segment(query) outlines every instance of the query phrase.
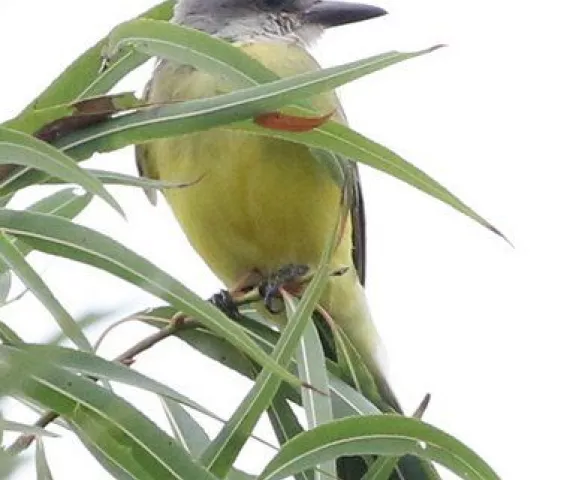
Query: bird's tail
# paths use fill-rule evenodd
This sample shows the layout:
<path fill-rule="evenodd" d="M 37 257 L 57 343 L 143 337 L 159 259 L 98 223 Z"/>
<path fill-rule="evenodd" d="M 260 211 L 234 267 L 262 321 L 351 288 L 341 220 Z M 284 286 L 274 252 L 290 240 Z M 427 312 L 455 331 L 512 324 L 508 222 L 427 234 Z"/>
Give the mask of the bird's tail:
<path fill-rule="evenodd" d="M 341 328 L 343 332 L 366 366 L 375 383 L 380 407 L 384 407 L 385 411 L 393 411 L 399 414 L 403 414 L 400 404 L 387 380 L 385 372 L 385 363 L 386 359 L 383 343 L 370 314 L 364 290 L 354 271 L 349 271 L 345 275 L 331 278 L 325 295 L 322 304 L 336 325 Z M 428 462 L 412 456 L 405 456 L 399 459 L 395 472 L 391 478 L 405 480 L 436 480 L 440 478 L 432 465 Z M 358 459 L 353 461 L 339 462 L 339 477 L 352 480 L 361 478 L 366 466 L 360 469 Z M 337 352 L 332 352 L 332 357 L 337 356 Z"/>

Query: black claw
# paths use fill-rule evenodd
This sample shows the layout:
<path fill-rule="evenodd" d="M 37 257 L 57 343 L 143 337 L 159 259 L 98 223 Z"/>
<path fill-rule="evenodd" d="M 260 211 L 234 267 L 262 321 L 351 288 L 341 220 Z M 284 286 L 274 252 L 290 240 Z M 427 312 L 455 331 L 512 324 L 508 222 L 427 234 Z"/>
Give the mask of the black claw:
<path fill-rule="evenodd" d="M 273 314 L 277 314 L 282 312 L 284 307 L 282 302 L 275 301 L 280 298 L 280 289 L 284 286 L 293 282 L 305 275 L 308 271 L 309 267 L 305 265 L 289 264 L 282 267 L 267 278 L 259 285 L 259 292 L 263 299 L 266 307 L 269 312 Z"/>
<path fill-rule="evenodd" d="M 230 318 L 236 320 L 240 319 L 242 316 L 232 296 L 228 290 L 222 290 L 218 293 L 213 295 L 209 300 L 210 304 L 211 303 Z"/>

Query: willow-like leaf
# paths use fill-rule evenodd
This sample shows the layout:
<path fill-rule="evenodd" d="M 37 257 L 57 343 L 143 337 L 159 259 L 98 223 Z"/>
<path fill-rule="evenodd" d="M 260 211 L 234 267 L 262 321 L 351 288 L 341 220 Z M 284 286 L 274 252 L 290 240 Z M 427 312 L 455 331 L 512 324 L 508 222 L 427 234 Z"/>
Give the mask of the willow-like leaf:
<path fill-rule="evenodd" d="M 387 414 L 379 416 L 369 416 L 339 420 L 320 426 L 313 430 L 302 433 L 283 446 L 280 452 L 267 466 L 258 480 L 280 480 L 300 471 L 314 466 L 326 460 L 343 456 L 373 454 L 391 456 L 411 455 L 441 464 L 463 479 L 472 480 L 495 480 L 499 478 L 489 465 L 470 449 L 453 437 L 430 425 L 416 419 Z"/>
<path fill-rule="evenodd" d="M 227 340 L 284 380 L 293 385 L 300 385 L 299 380 L 275 362 L 257 346 L 251 338 L 236 324 L 215 307 L 200 298 L 181 283 L 142 257 L 123 246 L 108 236 L 58 217 L 29 212 L 23 212 L 5 209 L 0 211 L 0 228 L 12 235 L 23 240 L 35 249 L 51 254 L 77 261 L 99 268 L 127 281 L 170 303 L 181 311 L 197 320 Z"/>
<path fill-rule="evenodd" d="M 313 322 L 310 321 L 302 335 L 296 357 L 299 375 L 302 381 L 309 385 L 313 385 L 317 389 L 301 388 L 302 401 L 306 414 L 309 429 L 314 428 L 319 425 L 331 422 L 333 418 L 331 399 L 327 392 L 329 392 L 329 383 L 324 354 L 321 342 Z M 321 480 L 337 477 L 335 462 L 329 461 L 320 465 L 319 470 L 314 472 L 314 479 Z M 287 311 L 294 315 L 296 307 L 296 300 L 284 294 Z"/>
<path fill-rule="evenodd" d="M 110 65 L 108 71 L 114 71 L 113 75 L 98 74 L 102 64 L 102 51 L 108 40 L 106 36 L 85 52 L 66 68 L 62 74 L 57 78 L 38 96 L 28 105 L 21 115 L 25 115 L 31 111 L 69 103 L 78 100 L 106 93 L 120 80 L 128 73 L 146 60 L 146 56 L 140 56 L 141 62 L 135 64 L 132 56 L 125 58 L 118 59 L 114 65 Z M 165 20 L 171 18 L 175 0 L 168 0 L 142 13 L 139 17 Z"/>
<path fill-rule="evenodd" d="M 105 380 L 114 381 L 146 390 L 153 393 L 170 398 L 206 414 L 211 414 L 196 402 L 165 385 L 141 373 L 131 369 L 119 363 L 106 360 L 96 355 L 58 346 L 26 344 L 18 347 L 23 351 L 28 352 L 38 358 L 42 358 L 57 366 L 61 367 L 90 376 Z"/>
<path fill-rule="evenodd" d="M 160 106 L 145 108 L 71 134 L 55 144 L 78 160 L 87 158 L 96 152 L 103 152 L 115 150 L 131 144 L 203 130 L 256 116 L 264 111 L 269 111 L 336 87 L 366 75 L 406 60 L 429 53 L 439 47 L 434 47 L 429 49 L 411 53 L 389 52 L 339 66 L 306 73 L 211 98 L 186 101 Z"/>
<path fill-rule="evenodd" d="M 192 478 L 200 480 L 216 480 L 216 478 L 192 460 L 186 451 L 180 447 L 167 435 L 145 416 L 123 399 L 99 386 L 91 381 L 46 362 L 39 361 L 38 357 L 12 347 L 3 347 L 0 351 L 0 363 L 3 367 L 0 371 L 0 383 L 9 379 L 13 395 L 29 398 L 56 412 L 76 429 L 82 432 L 83 438 L 97 448 L 108 461 L 138 480 L 188 480 Z"/>
<path fill-rule="evenodd" d="M 0 418 L 0 430 L 5 431 L 9 431 L 21 433 L 28 435 L 54 437 L 58 437 L 58 435 L 42 428 L 36 426 L 28 425 L 17 422 L 10 421 Z"/>
<path fill-rule="evenodd" d="M 198 458 L 210 442 L 210 439 L 200 424 L 178 403 L 168 398 L 161 398 L 162 404 L 167 419 L 169 423 L 174 437 L 190 454 L 194 458 Z"/>
<path fill-rule="evenodd" d="M 0 233 L 0 258 L 20 279 L 23 283 L 38 299 L 50 313 L 59 326 L 63 333 L 81 349 L 87 351 L 92 351 L 91 345 L 84 333 L 78 326 L 74 320 L 53 294 L 42 279 L 27 262 L 23 255 L 13 244 L 10 238 L 3 233 Z"/>
<path fill-rule="evenodd" d="M 248 432 L 252 431 L 261 415 L 266 410 L 273 400 L 280 385 L 280 379 L 266 369 L 262 369 L 248 395 L 243 400 L 230 419 L 201 457 L 202 463 L 212 472 L 220 476 L 224 475 L 229 471 L 243 446 L 248 438 Z M 294 312 L 287 311 L 288 322 L 273 350 L 272 357 L 282 366 L 288 365 L 308 324 L 329 278 L 329 267 L 333 252 L 337 241 L 343 215 L 338 215 L 337 221 L 327 241 L 316 272 Z"/>
<path fill-rule="evenodd" d="M 69 188 L 60 190 L 43 198 L 26 208 L 29 211 L 54 215 L 70 219 L 74 218 L 82 212 L 91 202 L 93 195 L 89 193 L 78 194 L 74 188 Z M 32 249 L 23 242 L 13 238 L 12 240 L 15 247 L 25 256 L 29 254 Z"/>
<path fill-rule="evenodd" d="M 88 192 L 100 197 L 117 211 L 123 215 L 123 211 L 117 202 L 104 187 L 98 179 L 78 166 L 71 158 L 56 148 L 27 134 L 5 128 L 0 127 L 0 164 L 15 164 L 43 171 L 47 174 L 80 186 Z"/>
<path fill-rule="evenodd" d="M 245 356 L 227 341 L 210 332 L 200 329 L 191 329 L 176 332 L 176 336 L 189 345 L 218 362 L 251 380 L 254 380 L 254 368 Z M 382 413 L 380 409 L 338 377 L 340 373 L 337 366 L 327 361 L 331 395 L 333 404 L 334 414 L 336 418 L 358 415 L 366 415 Z M 242 327 L 267 353 L 271 353 L 279 338 L 278 333 L 253 321 L 243 321 Z M 161 307 L 150 311 L 144 312 L 136 317 L 144 322 L 157 328 L 162 328 L 166 326 L 176 311 L 170 308 Z M 300 391 L 294 387 L 290 399 L 301 404 Z M 290 363 L 290 371 L 297 372 L 297 364 L 294 359 Z M 259 369 L 255 367 L 258 374 Z"/>
<path fill-rule="evenodd" d="M 279 391 L 272 402 L 267 411 L 269 419 L 278 441 L 281 446 L 289 440 L 304 431 L 287 400 Z M 295 480 L 314 480 L 316 473 L 312 470 L 302 472 L 294 475 Z"/>
<path fill-rule="evenodd" d="M 53 477 L 47 461 L 43 440 L 40 438 L 36 438 L 35 464 L 36 470 L 37 480 L 53 480 Z"/>
<path fill-rule="evenodd" d="M 108 44 L 105 50 L 107 55 L 113 58 L 119 51 L 123 52 L 127 47 L 132 48 L 150 57 L 154 56 L 182 64 L 189 65 L 204 71 L 227 78 L 235 89 L 245 88 L 276 80 L 279 78 L 262 64 L 230 43 L 195 29 L 162 21 L 147 19 L 137 19 L 120 25 L 113 29 L 108 38 Z"/>

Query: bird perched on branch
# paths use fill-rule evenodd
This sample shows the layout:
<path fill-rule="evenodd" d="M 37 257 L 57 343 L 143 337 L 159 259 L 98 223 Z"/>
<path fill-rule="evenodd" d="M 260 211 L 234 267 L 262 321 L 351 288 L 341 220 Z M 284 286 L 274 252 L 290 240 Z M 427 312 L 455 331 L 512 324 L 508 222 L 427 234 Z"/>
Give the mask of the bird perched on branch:
<path fill-rule="evenodd" d="M 343 274 L 331 277 L 319 304 L 349 338 L 373 375 L 382 399 L 396 411 L 400 408 L 384 377 L 382 343 L 370 315 L 363 286 L 365 274 L 365 234 L 363 202 L 356 165 L 347 159 L 338 159 L 344 171 L 343 181 L 339 182 L 327 164 L 323 162 L 307 147 L 283 140 L 219 128 L 178 137 L 152 141 L 137 148 L 138 165 L 142 175 L 168 182 L 192 182 L 188 188 L 166 189 L 165 196 L 191 244 L 228 289 L 236 291 L 253 287 L 293 265 L 315 269 L 340 212 L 342 196 L 348 201 L 340 239 L 332 259 L 334 269 L 349 267 Z M 178 0 L 172 22 L 200 30 L 232 43 L 282 78 L 319 69 L 318 63 L 307 49 L 325 29 L 382 16 L 387 12 L 375 6 L 327 0 Z M 204 98 L 228 92 L 230 88 L 226 79 L 183 65 L 162 60 L 158 65 L 146 90 L 147 101 L 157 103 Z M 345 122 L 341 106 L 333 91 L 311 97 L 308 103 L 322 116 L 334 111 L 333 120 Z M 404 480 L 428 479 L 417 461 L 408 457 L 399 463 Z M 347 478 L 361 478 L 348 474 Z"/>

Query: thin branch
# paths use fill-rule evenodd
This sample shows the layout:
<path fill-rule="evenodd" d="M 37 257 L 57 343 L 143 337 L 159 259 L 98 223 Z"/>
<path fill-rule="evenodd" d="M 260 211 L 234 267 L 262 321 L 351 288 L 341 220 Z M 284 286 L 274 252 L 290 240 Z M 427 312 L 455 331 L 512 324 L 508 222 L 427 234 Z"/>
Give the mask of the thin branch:
<path fill-rule="evenodd" d="M 167 338 L 182 330 L 189 328 L 197 328 L 203 324 L 182 314 L 176 314 L 165 327 L 159 330 L 140 341 L 115 358 L 114 360 L 129 367 L 134 361 L 135 357 Z M 245 293 L 237 292 L 232 297 L 233 303 L 238 307 L 258 301 L 262 299 L 259 289 L 260 288 L 256 287 Z M 13 455 L 17 455 L 29 447 L 35 439 L 35 435 L 27 435 L 23 434 L 16 439 L 6 450 L 6 452 Z M 43 428 L 47 426 L 58 418 L 60 414 L 50 411 L 43 414 L 33 425 Z M 303 285 L 308 283 L 314 276 L 314 272 L 308 272 L 298 280 Z M 337 276 L 342 274 L 343 268 L 338 268 L 331 274 Z M 88 377 L 95 381 L 99 379 L 92 377 Z"/>

